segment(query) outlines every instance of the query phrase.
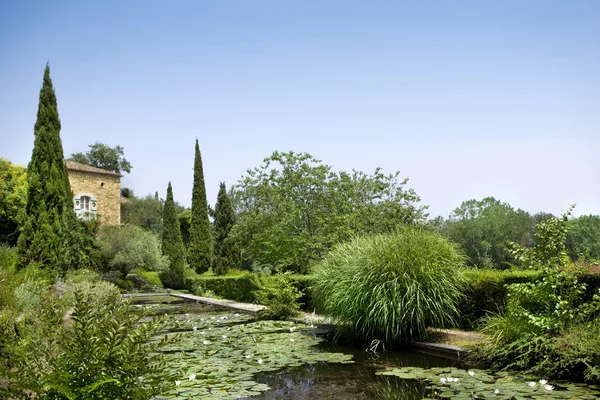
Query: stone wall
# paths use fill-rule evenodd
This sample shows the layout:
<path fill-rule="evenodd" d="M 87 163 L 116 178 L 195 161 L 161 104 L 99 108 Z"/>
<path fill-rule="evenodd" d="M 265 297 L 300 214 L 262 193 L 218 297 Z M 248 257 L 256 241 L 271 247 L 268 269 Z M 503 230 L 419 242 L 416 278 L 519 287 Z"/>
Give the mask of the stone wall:
<path fill-rule="evenodd" d="M 82 195 L 86 195 L 96 199 L 97 201 L 96 207 L 97 217 L 100 223 L 104 225 L 116 225 L 120 224 L 120 176 L 86 171 L 80 171 L 69 169 L 68 171 L 71 188 L 75 200 Z"/>

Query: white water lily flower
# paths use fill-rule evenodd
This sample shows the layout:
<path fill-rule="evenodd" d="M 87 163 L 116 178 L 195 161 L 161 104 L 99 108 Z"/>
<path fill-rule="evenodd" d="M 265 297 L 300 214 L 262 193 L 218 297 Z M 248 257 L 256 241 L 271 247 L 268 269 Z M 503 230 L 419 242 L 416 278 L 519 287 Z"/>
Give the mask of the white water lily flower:
<path fill-rule="evenodd" d="M 222 336 L 223 339 L 227 339 L 227 336 L 225 335 Z"/>
<path fill-rule="evenodd" d="M 208 345 L 212 343 L 211 342 L 207 340 L 204 340 L 203 343 L 204 345 Z"/>
<path fill-rule="evenodd" d="M 190 374 L 189 379 L 189 380 L 193 380 L 197 378 L 195 377 L 198 375 L 194 374 Z"/>
<path fill-rule="evenodd" d="M 197 326 L 193 326 L 193 328 L 192 328 L 195 333 L 197 330 Z"/>
<path fill-rule="evenodd" d="M 541 379 L 540 381 L 539 379 L 539 383 L 542 385 L 546 385 L 548 381 L 544 379 Z"/>
<path fill-rule="evenodd" d="M 536 382 L 532 381 L 530 381 L 529 383 L 528 381 L 528 386 L 530 387 L 534 387 L 536 386 Z"/>
<path fill-rule="evenodd" d="M 554 390 L 554 386 L 547 384 L 545 384 L 544 387 L 544 389 L 549 390 L 547 391 L 551 391 Z"/>
<path fill-rule="evenodd" d="M 470 376 L 474 376 L 475 374 L 475 372 L 471 370 L 469 370 L 468 373 Z"/>
<path fill-rule="evenodd" d="M 227 320 L 229 318 L 227 316 L 223 316 L 219 319 L 223 320 Z"/>
<path fill-rule="evenodd" d="M 258 364 L 263 364 L 263 360 L 262 359 L 258 359 L 257 363 L 258 361 Z"/>
<path fill-rule="evenodd" d="M 250 359 L 251 357 L 251 355 L 246 355 L 245 357 L 246 359 Z"/>
<path fill-rule="evenodd" d="M 442 383 L 446 383 L 447 379 L 446 381 L 446 378 L 442 377 L 441 379 L 440 377 L 440 382 Z"/>
<path fill-rule="evenodd" d="M 237 313 L 233 315 L 236 317 L 239 317 L 240 315 L 241 314 Z"/>
<path fill-rule="evenodd" d="M 500 390 L 499 389 L 495 389 L 494 392 L 494 394 L 500 394 Z"/>
<path fill-rule="evenodd" d="M 178 386 L 182 383 L 181 382 L 180 380 L 176 380 L 175 383 L 176 386 Z"/>
<path fill-rule="evenodd" d="M 294 332 L 295 330 L 295 328 L 294 327 L 290 327 L 290 332 Z"/>
<path fill-rule="evenodd" d="M 296 339 L 292 338 L 291 337 L 290 342 L 295 342 L 295 340 Z"/>

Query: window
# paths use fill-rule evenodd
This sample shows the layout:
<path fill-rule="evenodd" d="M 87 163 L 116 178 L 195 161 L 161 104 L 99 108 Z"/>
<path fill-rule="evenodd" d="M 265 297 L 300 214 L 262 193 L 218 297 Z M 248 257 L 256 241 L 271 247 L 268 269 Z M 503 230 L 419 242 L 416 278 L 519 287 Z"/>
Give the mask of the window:
<path fill-rule="evenodd" d="M 92 195 L 88 193 L 81 193 L 75 197 L 74 201 L 74 205 L 77 216 L 82 219 L 88 220 L 95 219 L 97 215 L 97 199 Z"/>
<path fill-rule="evenodd" d="M 80 208 L 81 212 L 88 212 L 90 211 L 90 207 L 91 199 L 89 196 L 82 196 L 80 199 L 81 203 Z"/>

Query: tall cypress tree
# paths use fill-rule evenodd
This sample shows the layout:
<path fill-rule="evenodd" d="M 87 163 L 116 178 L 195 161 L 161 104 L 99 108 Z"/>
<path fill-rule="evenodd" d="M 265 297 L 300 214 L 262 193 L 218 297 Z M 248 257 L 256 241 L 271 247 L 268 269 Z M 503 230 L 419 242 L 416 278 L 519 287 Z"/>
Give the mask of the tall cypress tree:
<path fill-rule="evenodd" d="M 165 285 L 173 289 L 179 289 L 183 288 L 184 284 L 183 280 L 184 276 L 185 254 L 185 249 L 183 243 L 177 214 L 174 202 L 171 183 L 169 182 L 167 191 L 167 195 L 163 210 L 162 250 L 164 255 L 168 256 L 170 260 L 170 268 L 160 277 Z"/>
<path fill-rule="evenodd" d="M 40 91 L 37 119 L 34 128 L 35 137 L 31 160 L 27 168 L 28 180 L 27 205 L 20 216 L 21 233 L 18 241 L 19 263 L 21 267 L 37 262 L 43 268 L 55 268 L 63 271 L 79 263 L 80 226 L 74 211 L 73 198 L 68 178 L 60 135 L 61 124 L 58 116 L 57 101 L 51 79 L 49 65 L 45 66 L 42 89 Z"/>
<path fill-rule="evenodd" d="M 212 240 L 211 227 L 208 215 L 208 208 L 201 156 L 198 141 L 196 138 L 195 151 L 194 174 L 194 181 L 192 197 L 192 216 L 190 228 L 190 241 L 188 249 L 188 261 L 191 267 L 195 269 L 198 273 L 206 272 L 210 267 L 212 255 Z"/>
<path fill-rule="evenodd" d="M 214 223 L 214 250 L 213 254 L 215 274 L 222 275 L 226 274 L 229 269 L 239 266 L 239 258 L 235 244 L 232 237 L 230 237 L 230 233 L 235 223 L 235 215 L 232 203 L 227 193 L 225 183 L 220 183 L 217 201 L 215 206 Z"/>

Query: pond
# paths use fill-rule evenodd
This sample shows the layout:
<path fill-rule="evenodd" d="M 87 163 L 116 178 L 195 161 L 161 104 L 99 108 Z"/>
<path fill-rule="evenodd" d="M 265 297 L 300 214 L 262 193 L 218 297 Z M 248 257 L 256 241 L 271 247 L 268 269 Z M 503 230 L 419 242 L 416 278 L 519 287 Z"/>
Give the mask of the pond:
<path fill-rule="evenodd" d="M 582 399 L 600 399 L 600 388 L 568 384 L 542 383 L 529 377 L 514 376 L 507 374 L 492 374 L 488 371 L 467 371 L 454 361 L 413 351 L 381 352 L 377 354 L 350 347 L 338 347 L 325 340 L 322 329 L 287 321 L 260 321 L 249 315 L 215 309 L 209 306 L 187 303 L 172 297 L 137 298 L 135 307 L 160 315 L 167 313 L 175 318 L 175 324 L 170 333 L 181 334 L 181 340 L 165 349 L 166 365 L 173 377 L 171 388 L 155 400 L 188 398 L 194 399 L 340 399 L 344 400 L 450 398 L 459 400 L 476 398 L 515 399 L 523 398 Z"/>

